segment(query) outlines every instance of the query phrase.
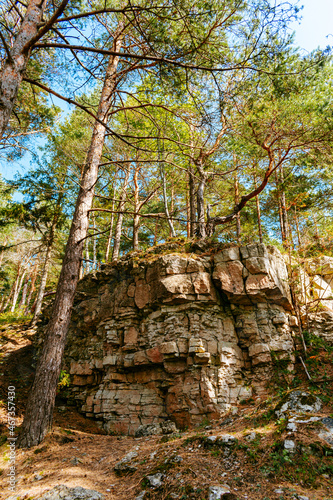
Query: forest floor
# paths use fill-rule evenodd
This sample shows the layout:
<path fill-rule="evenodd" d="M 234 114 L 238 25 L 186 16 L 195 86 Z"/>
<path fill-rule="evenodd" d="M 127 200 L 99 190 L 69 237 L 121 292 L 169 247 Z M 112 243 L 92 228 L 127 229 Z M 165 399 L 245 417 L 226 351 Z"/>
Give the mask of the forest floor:
<path fill-rule="evenodd" d="M 0 325 L 1 360 L 0 407 L 0 499 L 6 499 L 13 494 L 19 499 L 32 499 L 57 485 L 79 486 L 103 493 L 105 500 L 133 500 L 145 490 L 145 495 L 139 498 L 160 500 L 173 499 L 209 499 L 209 486 L 225 486 L 231 492 L 223 499 L 254 500 L 276 500 L 288 499 L 333 500 L 333 450 L 318 437 L 319 422 L 299 424 L 291 437 L 296 444 L 296 453 L 284 451 L 284 440 L 288 438 L 285 419 L 277 419 L 273 409 L 287 392 L 296 388 L 308 391 L 321 398 L 323 405 L 317 417 L 333 417 L 332 396 L 333 363 L 330 349 L 315 341 L 310 346 L 306 362 L 311 375 L 321 383 L 311 384 L 299 365 L 291 388 L 281 378 L 280 387 L 268 390 L 266 398 L 256 398 L 238 406 L 237 410 L 219 421 L 211 422 L 205 421 L 199 428 L 165 436 L 132 437 L 104 435 L 92 420 L 84 417 L 71 407 L 66 407 L 60 399 L 55 408 L 53 429 L 41 445 L 27 450 L 17 450 L 16 463 L 17 483 L 15 493 L 8 491 L 8 448 L 7 404 L 8 386 L 15 386 L 17 423 L 20 427 L 27 395 L 33 378 L 32 356 L 33 352 L 32 341 L 34 333 L 25 324 Z M 128 469 L 117 475 L 114 466 L 130 452 L 134 454 Z M 221 445 L 219 441 L 209 437 L 230 434 L 236 438 L 232 446 Z M 149 478 L 153 474 L 161 486 L 152 487 Z"/>

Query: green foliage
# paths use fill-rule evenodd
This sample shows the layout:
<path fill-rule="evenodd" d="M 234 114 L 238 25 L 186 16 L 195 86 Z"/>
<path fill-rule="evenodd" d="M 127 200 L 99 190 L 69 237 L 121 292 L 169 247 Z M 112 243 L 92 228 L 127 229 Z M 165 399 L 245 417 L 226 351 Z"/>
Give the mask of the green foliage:
<path fill-rule="evenodd" d="M 62 390 L 70 386 L 70 374 L 65 370 L 61 370 L 59 379 L 58 386 L 59 390 Z"/>
<path fill-rule="evenodd" d="M 0 314 L 0 325 L 12 325 L 28 323 L 32 316 L 33 315 L 24 315 L 21 311 L 17 311 L 13 312 L 8 311 Z"/>

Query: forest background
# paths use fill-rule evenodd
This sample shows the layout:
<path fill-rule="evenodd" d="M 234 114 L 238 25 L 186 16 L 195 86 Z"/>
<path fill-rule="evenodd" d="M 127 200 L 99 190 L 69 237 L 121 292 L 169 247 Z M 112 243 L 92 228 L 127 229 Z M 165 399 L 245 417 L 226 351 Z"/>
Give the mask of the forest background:
<path fill-rule="evenodd" d="M 2 90 L 6 95 L 5 80 L 15 73 L 15 97 L 0 102 L 2 138 L 0 144 L 1 162 L 8 164 L 25 163 L 29 153 L 31 168 L 23 170 L 11 180 L 0 178 L 0 311 L 5 322 L 11 315 L 29 317 L 35 326 L 46 296 L 56 297 L 48 335 L 61 345 L 54 368 L 49 369 L 48 380 L 35 377 L 49 399 L 43 408 L 52 408 L 74 293 L 78 279 L 131 251 L 137 252 L 172 238 L 197 239 L 244 244 L 257 241 L 277 245 L 283 251 L 303 257 L 333 252 L 332 195 L 332 68 L 330 47 L 307 52 L 296 47 L 291 28 L 301 15 L 298 3 L 236 0 L 197 2 L 117 2 L 63 1 L 38 3 L 7 0 L 2 4 L 1 29 Z M 16 48 L 31 6 L 40 10 L 32 35 L 27 29 L 23 50 Z M 36 444 L 45 434 L 50 412 L 34 418 L 38 425 L 24 444 Z M 71 106 L 62 110 L 58 102 L 66 102 Z"/>

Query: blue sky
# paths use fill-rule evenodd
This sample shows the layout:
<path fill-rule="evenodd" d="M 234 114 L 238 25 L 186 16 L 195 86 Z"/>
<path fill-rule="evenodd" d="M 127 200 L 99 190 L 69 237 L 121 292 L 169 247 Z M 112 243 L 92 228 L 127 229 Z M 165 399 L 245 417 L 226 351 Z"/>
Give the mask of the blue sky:
<path fill-rule="evenodd" d="M 319 47 L 324 48 L 328 45 L 333 45 L 333 0 L 300 0 L 299 5 L 303 5 L 304 7 L 301 13 L 302 17 L 300 24 L 295 22 L 292 26 L 292 28 L 296 33 L 296 44 L 305 50 L 310 51 Z"/>
<path fill-rule="evenodd" d="M 303 5 L 304 7 L 301 13 L 302 18 L 299 22 L 291 24 L 291 31 L 294 30 L 296 34 L 295 41 L 296 45 L 309 52 L 319 47 L 324 48 L 328 45 L 333 45 L 333 0 L 300 0 L 298 5 Z M 18 170 L 29 169 L 30 165 L 30 160 L 29 155 L 27 155 L 19 164 L 15 163 L 7 164 L 0 163 L 0 171 L 5 179 L 12 179 L 15 174 Z M 58 103 L 55 98 L 54 102 Z M 62 102 L 61 107 L 64 107 Z"/>

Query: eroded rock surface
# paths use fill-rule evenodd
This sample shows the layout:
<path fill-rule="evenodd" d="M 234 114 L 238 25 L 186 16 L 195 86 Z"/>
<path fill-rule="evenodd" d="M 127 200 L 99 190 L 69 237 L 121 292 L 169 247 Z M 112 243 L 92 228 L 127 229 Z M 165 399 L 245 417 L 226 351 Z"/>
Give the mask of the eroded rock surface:
<path fill-rule="evenodd" d="M 71 488 L 64 485 L 59 485 L 38 497 L 38 500 L 103 500 L 104 496 L 98 492 L 93 490 L 87 489 L 80 487 Z"/>
<path fill-rule="evenodd" d="M 134 434 L 140 425 L 159 424 L 169 418 L 179 427 L 201 423 L 204 417 L 217 418 L 238 401 L 251 397 L 253 390 L 260 393 L 272 375 L 273 365 L 272 356 L 288 360 L 291 370 L 294 362 L 292 332 L 296 324 L 292 309 L 286 266 L 279 252 L 275 248 L 258 245 L 220 249 L 215 255 L 176 253 L 128 259 L 83 279 L 79 284 L 73 311 L 66 354 L 66 362 L 72 375 L 71 394 L 86 415 L 97 419 L 106 431 Z"/>

